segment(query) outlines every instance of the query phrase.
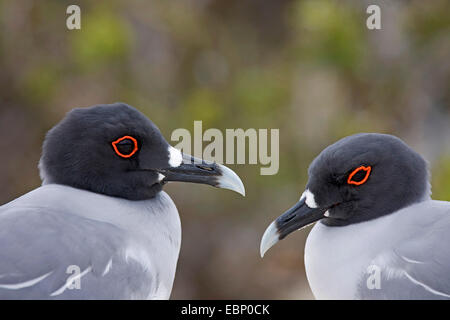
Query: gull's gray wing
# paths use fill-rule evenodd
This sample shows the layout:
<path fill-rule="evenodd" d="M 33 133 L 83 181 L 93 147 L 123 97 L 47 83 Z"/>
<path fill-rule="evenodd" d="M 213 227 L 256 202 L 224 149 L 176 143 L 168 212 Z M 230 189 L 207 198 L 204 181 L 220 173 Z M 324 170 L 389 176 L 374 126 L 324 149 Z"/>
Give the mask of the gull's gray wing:
<path fill-rule="evenodd" d="M 0 208 L 0 299 L 114 299 L 145 298 L 157 289 L 158 283 L 143 266 L 132 259 L 128 259 L 125 250 L 126 236 L 122 230 L 109 223 L 89 219 L 66 212 L 58 212 L 44 207 L 4 206 Z"/>
<path fill-rule="evenodd" d="M 367 285 L 368 274 L 363 276 L 358 286 L 358 298 L 365 299 L 450 299 L 450 202 L 430 201 L 419 208 L 418 212 L 411 213 L 411 221 L 405 221 L 406 226 L 399 226 L 398 233 L 406 233 L 411 235 L 392 248 L 380 254 L 374 261 L 373 265 L 379 268 L 380 283 L 378 288 L 373 285 Z M 375 274 L 374 269 L 371 270 L 372 280 Z"/>

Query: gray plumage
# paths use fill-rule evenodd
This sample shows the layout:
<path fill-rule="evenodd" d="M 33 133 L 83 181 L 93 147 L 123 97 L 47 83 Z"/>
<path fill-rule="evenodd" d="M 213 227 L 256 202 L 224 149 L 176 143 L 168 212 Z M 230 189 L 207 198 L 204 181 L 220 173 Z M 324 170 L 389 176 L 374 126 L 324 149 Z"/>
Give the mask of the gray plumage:
<path fill-rule="evenodd" d="M 361 280 L 358 287 L 357 297 L 363 299 L 450 299 L 450 244 L 450 206 L 448 202 L 428 200 L 410 207 L 406 210 L 396 213 L 396 221 L 392 221 L 391 234 L 399 234 L 399 239 L 394 239 L 377 256 L 372 263 L 385 261 L 384 265 L 380 263 L 380 289 L 367 287 L 367 273 Z"/>
<path fill-rule="evenodd" d="M 145 299 L 149 298 L 168 299 L 171 290 L 181 241 L 181 228 L 178 213 L 175 206 L 166 193 L 162 192 L 152 199 L 139 201 L 133 201 L 110 197 L 61 185 L 51 184 L 41 187 L 5 205 L 0 208 L 0 292 L 0 299 Z M 80 288 L 61 290 L 72 274 L 69 266 L 76 266 L 84 274 L 80 280 Z M 47 276 L 33 285 L 32 281 L 44 276 Z"/>
<path fill-rule="evenodd" d="M 319 222 L 313 228 L 308 237 L 305 249 L 305 262 L 308 280 L 316 298 L 323 299 L 450 299 L 450 245 L 450 203 L 442 201 L 425 200 L 390 214 L 369 221 L 338 227 L 331 227 Z"/>

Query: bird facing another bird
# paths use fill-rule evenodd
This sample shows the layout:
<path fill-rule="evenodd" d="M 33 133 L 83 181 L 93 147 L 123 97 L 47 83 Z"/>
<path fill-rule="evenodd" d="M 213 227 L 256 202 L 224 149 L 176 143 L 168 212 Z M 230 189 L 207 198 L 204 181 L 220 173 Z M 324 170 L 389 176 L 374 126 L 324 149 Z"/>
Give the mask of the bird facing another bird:
<path fill-rule="evenodd" d="M 162 189 L 165 183 L 171 181 L 195 182 L 233 190 L 244 195 L 244 187 L 239 177 L 231 170 L 222 165 L 203 161 L 184 154 L 169 145 L 154 124 L 137 110 L 123 103 L 71 110 L 62 121 L 49 131 L 45 139 L 39 167 L 43 185 L 0 208 L 0 299 L 167 299 L 170 295 L 180 248 L 181 234 L 180 220 L 176 207 L 170 198 Z"/>
<path fill-rule="evenodd" d="M 345 138 L 323 150 L 309 167 L 309 180 L 299 202 L 274 221 L 264 233 L 260 248 L 261 257 L 272 246 L 292 232 L 318 221 L 309 234 L 305 248 L 305 263 L 308 282 L 317 299 L 446 299 L 450 298 L 450 202 L 430 200 L 431 191 L 426 161 L 397 137 L 381 134 L 357 134 Z"/>
<path fill-rule="evenodd" d="M 0 208 L 0 299 L 167 299 L 170 295 L 181 243 L 181 228 L 178 212 L 170 197 L 161 189 L 169 181 L 195 182 L 232 190 L 245 195 L 244 187 L 239 177 L 231 170 L 219 164 L 207 162 L 182 153 L 168 144 L 154 124 L 137 110 L 123 103 L 71 110 L 62 121 L 49 131 L 45 139 L 39 167 L 43 185 Z M 450 299 L 450 245 L 450 202 L 432 201 L 426 161 L 397 137 L 381 134 L 359 134 L 347 137 L 324 149 L 310 166 L 308 182 L 299 202 L 272 223 L 263 235 L 260 250 L 262 257 L 269 248 L 292 232 L 316 222 L 308 237 L 305 250 L 305 261 L 308 280 L 316 299 Z M 80 271 L 73 276 L 68 271 L 75 267 Z"/>

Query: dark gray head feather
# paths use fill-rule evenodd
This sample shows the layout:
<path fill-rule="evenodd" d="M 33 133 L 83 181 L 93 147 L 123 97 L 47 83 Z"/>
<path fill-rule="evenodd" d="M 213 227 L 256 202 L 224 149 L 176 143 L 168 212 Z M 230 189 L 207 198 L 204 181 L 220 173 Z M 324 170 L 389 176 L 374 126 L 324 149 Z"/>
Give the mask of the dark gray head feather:
<path fill-rule="evenodd" d="M 158 128 L 146 117 L 136 109 L 124 103 L 117 103 L 108 105 L 101 105 L 85 108 L 76 108 L 69 112 L 64 119 L 48 132 L 44 141 L 42 155 L 39 166 L 43 183 L 57 183 L 108 195 L 134 200 L 151 198 L 163 188 L 158 179 L 158 172 L 150 170 L 141 170 L 167 166 L 169 158 L 168 144 L 161 134 Z M 139 148 L 138 152 L 128 159 L 118 156 L 113 149 L 112 142 L 125 135 L 130 135 L 137 139 Z"/>
<path fill-rule="evenodd" d="M 311 164 L 309 170 L 309 179 L 307 187 L 315 196 L 316 203 L 321 207 L 328 207 L 332 206 L 329 210 L 330 217 L 320 220 L 327 225 L 345 225 L 372 219 L 388 214 L 429 197 L 429 191 L 427 164 L 423 158 L 398 138 L 390 135 L 371 133 L 361 133 L 344 138 L 324 149 Z M 361 165 L 371 166 L 372 170 L 368 179 L 363 185 L 348 185 L 347 180 L 350 173 Z"/>

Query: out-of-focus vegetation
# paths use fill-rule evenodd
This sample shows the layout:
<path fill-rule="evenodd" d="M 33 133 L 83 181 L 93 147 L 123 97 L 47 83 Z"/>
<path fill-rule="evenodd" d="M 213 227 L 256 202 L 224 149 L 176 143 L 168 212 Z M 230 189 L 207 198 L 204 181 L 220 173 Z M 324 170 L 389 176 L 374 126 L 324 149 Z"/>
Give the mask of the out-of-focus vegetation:
<path fill-rule="evenodd" d="M 304 272 L 303 249 L 307 231 L 297 232 L 271 250 L 262 261 L 258 253 L 260 237 L 268 224 L 298 199 L 306 181 L 307 165 L 324 147 L 342 137 L 357 132 L 378 132 L 391 133 L 401 137 L 429 160 L 433 175 L 433 194 L 435 199 L 450 200 L 450 105 L 449 101 L 450 59 L 450 2 L 446 0 L 422 1 L 368 1 L 288 0 L 266 1 L 244 0 L 112 1 L 77 1 L 82 11 L 82 30 L 66 30 L 66 8 L 73 1 L 0 1 L 0 148 L 2 156 L 0 170 L 0 203 L 4 203 L 40 185 L 37 166 L 44 133 L 74 107 L 122 101 L 137 107 L 153 120 L 169 140 L 172 130 L 182 127 L 192 130 L 194 120 L 203 120 L 203 128 L 280 128 L 280 172 L 273 176 L 259 176 L 259 166 L 232 165 L 246 183 L 247 195 L 244 199 L 233 193 L 197 185 L 172 184 L 166 188 L 179 208 L 183 227 L 183 242 L 172 298 L 311 298 Z M 380 4 L 382 13 L 382 30 L 370 31 L 366 28 L 366 7 L 374 3 Z"/>

